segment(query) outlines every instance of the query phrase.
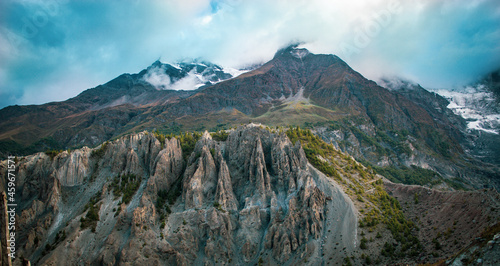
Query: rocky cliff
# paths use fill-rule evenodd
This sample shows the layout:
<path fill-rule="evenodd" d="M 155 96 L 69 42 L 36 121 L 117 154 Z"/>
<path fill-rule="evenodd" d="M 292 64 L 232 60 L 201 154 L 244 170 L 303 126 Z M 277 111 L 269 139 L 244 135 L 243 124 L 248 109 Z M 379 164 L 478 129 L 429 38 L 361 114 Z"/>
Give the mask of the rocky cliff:
<path fill-rule="evenodd" d="M 22 254 L 36 264 L 165 264 L 255 264 L 261 262 L 290 265 L 300 263 L 316 264 L 325 262 L 323 247 L 337 242 L 337 249 L 343 251 L 334 257 L 339 262 L 354 251 L 356 246 L 357 212 L 350 198 L 330 179 L 310 165 L 299 142 L 293 144 L 284 133 L 274 133 L 256 126 L 249 125 L 232 131 L 226 141 L 216 141 L 207 133 L 203 134 L 185 162 L 180 141 L 174 137 L 162 143 L 151 134 L 145 133 L 133 134 L 105 144 L 93 150 L 86 148 L 60 153 L 52 158 L 43 153 L 24 157 L 19 161 L 18 174 L 19 199 L 22 203 L 18 218 L 20 231 L 19 246 Z M 136 183 L 137 187 L 132 187 L 132 195 L 127 199 L 129 185 Z M 330 233 L 338 224 L 343 224 L 334 236 Z M 98 215 L 92 222 L 93 212 Z"/>
<path fill-rule="evenodd" d="M 20 158 L 17 167 L 18 209 L 16 219 L 19 227 L 17 238 L 18 253 L 36 265 L 79 265 L 86 264 L 121 265 L 162 264 L 173 265 L 256 264 L 281 265 L 345 263 L 369 263 L 372 259 L 382 263 L 402 261 L 409 263 L 434 262 L 451 256 L 483 231 L 492 229 L 499 216 L 499 198 L 497 192 L 441 192 L 416 186 L 395 185 L 313 135 L 310 131 L 274 129 L 252 124 L 223 133 L 185 134 L 169 138 L 161 134 L 144 132 L 125 136 L 92 149 L 85 148 L 49 155 L 41 153 Z M 419 243 L 433 243 L 437 237 L 443 247 L 436 251 L 431 247 L 422 248 Z M 472 202 L 461 209 L 449 205 L 466 204 L 465 197 Z M 454 244 L 445 244 L 440 236 L 456 240 Z M 438 213 L 443 210 L 448 212 L 457 222 Z M 1 162 L 0 171 L 3 176 L 6 172 L 6 162 Z M 461 222 L 458 217 L 467 217 L 471 222 Z M 421 212 L 428 215 L 425 219 L 419 216 Z"/>

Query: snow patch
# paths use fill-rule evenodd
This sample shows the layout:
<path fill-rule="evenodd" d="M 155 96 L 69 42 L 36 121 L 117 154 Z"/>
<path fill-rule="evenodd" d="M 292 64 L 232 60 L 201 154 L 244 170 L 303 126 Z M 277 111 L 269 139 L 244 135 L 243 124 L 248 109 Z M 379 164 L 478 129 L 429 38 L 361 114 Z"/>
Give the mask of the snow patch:
<path fill-rule="evenodd" d="M 434 90 L 434 92 L 449 100 L 449 104 L 447 108 L 451 109 L 454 113 L 463 117 L 467 122 L 467 126 L 468 130 L 477 130 L 489 133 L 496 134 L 500 133 L 500 111 L 493 94 L 491 92 L 487 91 L 484 85 L 479 85 L 476 87 L 467 87 L 461 91 L 439 90 Z"/>
<path fill-rule="evenodd" d="M 178 64 L 168 64 L 171 66 L 179 70 L 183 70 L 182 69 Z"/>
<path fill-rule="evenodd" d="M 177 81 L 172 84 L 171 85 L 169 89 L 174 90 L 193 90 L 197 88 L 196 86 L 201 84 L 202 85 L 205 83 L 195 74 L 194 74 L 193 71 L 189 72 L 187 76 Z"/>
<path fill-rule="evenodd" d="M 303 49 L 297 48 L 295 49 L 294 49 L 290 51 L 291 55 L 297 58 L 301 59 L 308 55 L 309 53 L 310 52 L 306 49 Z"/>
<path fill-rule="evenodd" d="M 233 78 L 245 73 L 249 72 L 250 71 L 252 70 L 241 70 L 233 68 L 223 68 L 222 71 L 231 75 Z"/>

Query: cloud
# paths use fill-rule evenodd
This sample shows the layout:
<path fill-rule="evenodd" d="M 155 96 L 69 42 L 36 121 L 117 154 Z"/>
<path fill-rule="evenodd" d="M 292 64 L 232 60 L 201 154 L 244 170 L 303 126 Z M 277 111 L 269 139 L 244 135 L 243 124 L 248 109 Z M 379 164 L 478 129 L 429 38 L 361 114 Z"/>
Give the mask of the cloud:
<path fill-rule="evenodd" d="M 203 84 L 200 80 L 195 74 L 190 72 L 187 76 L 183 78 L 172 84 L 172 86 L 168 89 L 177 90 L 192 90 L 197 88 L 197 85 Z"/>
<path fill-rule="evenodd" d="M 162 65 L 160 66 L 150 67 L 142 79 L 147 82 L 154 86 L 157 90 L 193 90 L 198 88 L 203 85 L 207 82 L 210 82 L 203 76 L 203 72 L 198 74 L 195 67 L 183 77 L 179 79 L 173 79 L 168 75 L 166 73 L 166 65 Z M 173 67 L 179 68 L 177 65 Z"/>
<path fill-rule="evenodd" d="M 148 72 L 144 75 L 143 79 L 158 89 L 169 89 L 172 83 L 170 77 L 163 72 L 165 71 L 161 68 L 156 67 L 148 70 Z"/>
<path fill-rule="evenodd" d="M 1 107 L 12 104 L 37 104 L 53 100 L 63 100 L 88 88 L 104 83 L 121 74 L 139 72 L 160 57 L 165 62 L 173 62 L 186 58 L 202 58 L 229 67 L 240 67 L 270 60 L 278 49 L 290 42 L 301 41 L 313 52 L 337 54 L 356 70 L 371 79 L 389 75 L 401 76 L 418 82 L 427 88 L 447 88 L 468 83 L 483 74 L 500 66 L 500 8 L 494 0 L 472 1 L 459 0 L 453 1 L 411 0 L 339 1 L 306 0 L 286 1 L 201 0 L 179 1 L 80 1 L 54 0 L 44 1 L 22 1 L 6 0 L 0 2 L 0 83 Z"/>

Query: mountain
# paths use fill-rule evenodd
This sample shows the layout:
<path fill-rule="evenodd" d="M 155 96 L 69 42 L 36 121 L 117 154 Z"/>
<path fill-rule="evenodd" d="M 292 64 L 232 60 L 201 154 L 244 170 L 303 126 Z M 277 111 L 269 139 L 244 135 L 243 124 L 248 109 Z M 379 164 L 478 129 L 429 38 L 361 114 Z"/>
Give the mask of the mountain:
<path fill-rule="evenodd" d="M 500 213 L 500 198 L 494 190 L 444 192 L 420 187 L 394 184 L 317 137 L 310 130 L 292 129 L 271 129 L 254 123 L 226 131 L 209 134 L 187 133 L 169 138 L 159 133 L 142 132 L 125 136 L 102 144 L 94 149 L 84 148 L 52 154 L 39 153 L 16 159 L 16 201 L 18 208 L 16 219 L 16 245 L 18 257 L 28 259 L 36 265 L 67 265 L 84 264 L 101 265 L 144 264 L 191 265 L 195 264 L 284 265 L 354 264 L 435 263 L 451 257 L 459 251 L 467 252 L 467 244 L 482 236 L 481 246 L 493 238 Z M 6 173 L 9 162 L 1 161 L 0 172 Z M 2 192 L 6 184 L 0 182 Z M 477 252 L 471 257 L 481 256 Z"/>
<path fill-rule="evenodd" d="M 27 154 L 42 150 L 75 147 L 86 145 L 95 146 L 130 129 L 135 125 L 141 123 L 141 119 L 155 114 L 143 114 L 155 110 L 154 106 L 171 104 L 194 93 L 196 88 L 218 82 L 232 77 L 229 73 L 223 71 L 219 66 L 205 62 L 180 63 L 176 65 L 164 64 L 157 60 L 151 66 L 137 74 L 123 74 L 107 83 L 85 91 L 75 97 L 62 102 L 55 102 L 42 105 L 18 106 L 10 106 L 0 110 L 1 124 L 3 128 L 0 134 L 1 153 L 9 152 L 19 154 Z M 173 86 L 181 90 L 166 89 Z"/>
<path fill-rule="evenodd" d="M 498 249 L 500 208 L 500 171 L 491 148 L 478 154 L 484 136 L 490 136 L 489 148 L 499 144 L 492 132 L 470 128 L 471 121 L 453 108 L 454 98 L 443 97 L 416 84 L 398 79 L 386 79 L 376 83 L 365 78 L 335 55 L 317 55 L 296 46 L 290 46 L 278 51 L 271 61 L 247 71 L 237 71 L 199 60 L 169 64 L 158 61 L 137 74 L 125 74 L 65 101 L 32 106 L 11 106 L 0 110 L 0 151 L 18 157 L 0 162 L 0 191 L 7 191 L 8 168 L 15 164 L 16 188 L 16 245 L 18 257 L 27 259 L 37 265 L 141 265 L 241 265 L 418 264 L 478 262 L 494 264 L 500 253 Z M 6 239 L 7 231 L 0 229 L 1 239 Z"/>
<path fill-rule="evenodd" d="M 184 131 L 195 131 L 227 129 L 251 121 L 271 126 L 283 126 L 294 125 L 310 128 L 325 140 L 388 176 L 392 181 L 431 186 L 442 186 L 450 188 L 471 187 L 500 187 L 499 164 L 493 161 L 481 160 L 470 151 L 470 137 L 465 130 L 467 122 L 447 108 L 447 100 L 418 86 L 407 84 L 399 87 L 385 88 L 365 78 L 336 56 L 312 54 L 306 49 L 289 46 L 277 52 L 272 60 L 255 69 L 233 77 L 221 67 L 207 62 L 164 64 L 158 61 L 138 74 L 124 74 L 105 84 L 86 91 L 67 101 L 36 106 L 12 106 L 0 110 L 0 150 L 4 153 L 26 154 L 51 149 L 56 150 L 95 145 L 128 134 L 145 130 L 177 134 Z M 405 174 L 410 172 L 426 173 L 417 179 Z"/>

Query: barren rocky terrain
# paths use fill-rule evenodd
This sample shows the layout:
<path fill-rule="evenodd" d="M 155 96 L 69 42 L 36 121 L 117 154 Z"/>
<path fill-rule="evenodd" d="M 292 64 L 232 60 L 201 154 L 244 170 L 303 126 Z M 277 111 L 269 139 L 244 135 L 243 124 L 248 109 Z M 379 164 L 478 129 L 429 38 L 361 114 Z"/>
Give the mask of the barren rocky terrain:
<path fill-rule="evenodd" d="M 259 127 L 249 126 L 232 132 L 225 142 L 214 141 L 207 132 L 201 137 L 187 162 L 183 161 L 180 142 L 173 137 L 162 145 L 152 134 L 142 133 L 131 135 L 109 143 L 99 158 L 88 148 L 58 154 L 53 159 L 42 153 L 20 159 L 19 184 L 23 207 L 19 222 L 22 232 L 22 254 L 37 264 L 58 265 L 95 264 L 202 264 L 255 264 L 262 260 L 274 264 L 294 265 L 298 263 L 318 264 L 324 261 L 324 253 L 337 243 L 336 248 L 344 252 L 334 257 L 340 262 L 356 248 L 357 212 L 351 201 L 334 182 L 309 164 L 299 143 L 293 145 L 284 134 L 273 134 Z M 113 177 L 127 174 L 139 177 L 137 190 L 128 203 L 115 192 Z M 166 191 L 175 193 L 176 188 L 181 194 L 171 199 L 173 204 L 162 205 L 158 195 Z M 82 229 L 84 221 L 94 207 L 99 215 L 94 225 Z"/>
<path fill-rule="evenodd" d="M 256 265 L 321 265 L 377 263 L 391 264 L 397 262 L 420 263 L 437 262 L 451 257 L 498 222 L 500 197 L 494 190 L 444 192 L 416 186 L 407 186 L 384 181 L 383 186 L 391 197 L 379 193 L 381 176 L 374 175 L 367 169 L 332 147 L 324 146 L 338 157 L 327 157 L 340 174 L 340 178 L 319 171 L 309 162 L 300 141 L 293 144 L 284 132 L 250 124 L 227 132 L 215 134 L 204 133 L 193 140 L 192 150 L 187 150 L 186 141 L 188 134 L 168 139 L 148 132 L 132 134 L 104 144 L 94 149 L 85 148 L 60 153 L 51 157 L 44 153 L 19 158 L 18 179 L 20 211 L 17 217 L 19 228 L 19 253 L 36 265 L 83 265 L 92 264 L 115 265 Z M 405 216 L 417 225 L 405 239 L 413 235 L 422 243 L 423 249 L 417 255 L 402 258 L 380 255 L 385 243 L 398 245 L 387 221 L 374 226 L 366 226 L 368 211 L 379 206 L 377 195 L 396 198 Z M 2 176 L 7 166 L 2 162 Z"/>

